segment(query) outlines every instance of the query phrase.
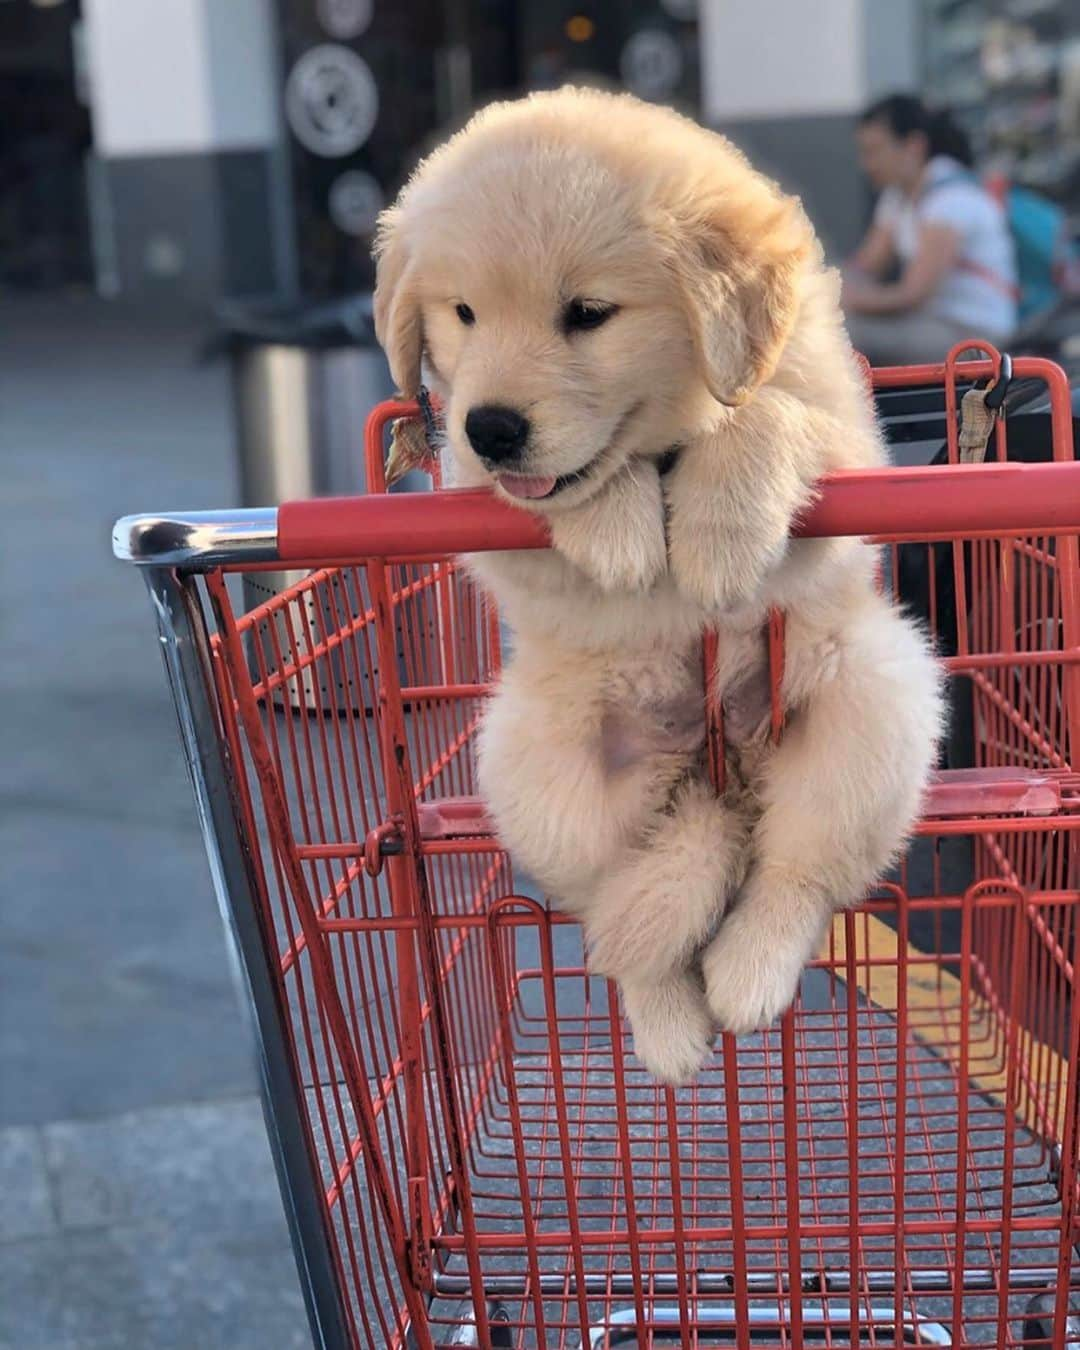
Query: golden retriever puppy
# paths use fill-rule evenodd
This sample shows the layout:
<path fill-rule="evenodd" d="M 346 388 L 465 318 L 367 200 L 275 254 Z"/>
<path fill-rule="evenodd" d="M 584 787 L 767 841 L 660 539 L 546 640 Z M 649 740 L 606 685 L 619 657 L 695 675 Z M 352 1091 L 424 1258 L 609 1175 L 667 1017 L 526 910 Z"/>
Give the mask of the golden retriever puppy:
<path fill-rule="evenodd" d="M 789 528 L 822 473 L 884 462 L 871 401 L 841 322 L 836 274 L 827 270 L 805 214 L 724 140 L 674 113 L 627 97 L 566 89 L 488 108 L 422 164 L 380 224 L 375 321 L 399 386 L 412 395 L 423 380 L 444 400 L 451 481 L 486 486 L 550 521 L 552 551 L 478 556 L 470 562 L 514 631 L 513 651 L 482 727 L 481 782 L 504 843 L 561 905 L 582 918 L 592 969 L 618 981 L 640 1060 L 662 1080 L 684 1082 L 702 1067 L 718 1027 L 741 1034 L 766 1025 L 788 1006 L 836 908 L 855 901 L 896 856 L 916 814 L 942 717 L 938 674 L 922 634 L 875 588 L 875 551 L 855 539 L 791 542 Z M 702 630 L 718 629 L 720 662 L 709 697 L 724 701 L 728 789 L 717 798 L 704 771 Z M 788 615 L 782 693 L 788 728 L 778 747 L 771 744 L 765 623 L 772 605 Z"/>

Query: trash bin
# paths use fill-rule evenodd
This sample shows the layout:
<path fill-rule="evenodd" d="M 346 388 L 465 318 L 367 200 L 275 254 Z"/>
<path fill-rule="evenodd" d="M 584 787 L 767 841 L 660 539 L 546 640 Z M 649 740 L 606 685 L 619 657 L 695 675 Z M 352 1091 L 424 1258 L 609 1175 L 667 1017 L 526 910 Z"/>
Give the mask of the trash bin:
<path fill-rule="evenodd" d="M 231 308 L 223 310 L 219 349 L 227 352 L 230 363 L 241 500 L 242 506 L 271 506 L 287 500 L 364 493 L 364 426 L 371 409 L 394 392 L 388 366 L 375 338 L 370 294 L 311 305 Z M 343 575 L 329 587 L 305 593 L 276 614 L 278 650 L 300 647 L 299 660 L 309 645 L 318 645 L 327 633 L 342 631 L 369 606 L 363 582 Z M 332 660 L 312 660 L 289 685 L 289 701 L 295 706 L 313 708 L 312 671 L 320 672 L 320 706 L 369 712 L 374 702 L 366 660 L 351 662 L 345 638 Z M 302 571 L 248 573 L 243 578 L 245 606 L 250 609 L 304 578 Z M 263 643 L 267 668 L 273 669 L 280 659 L 272 651 L 276 639 L 266 623 L 252 630 L 252 642 Z M 402 491 L 426 490 L 431 482 L 423 473 L 410 473 L 394 489 Z M 363 686 L 356 690 L 350 671 L 363 670 Z M 254 670 L 258 654 L 253 644 L 250 654 Z M 326 684 L 331 676 L 338 685 L 333 691 Z"/>
<path fill-rule="evenodd" d="M 320 496 L 353 494 L 364 491 L 363 460 L 364 422 L 371 408 L 394 392 L 389 370 L 375 337 L 370 295 L 359 295 L 314 305 L 231 308 L 222 311 L 222 344 L 230 355 L 242 504 L 252 506 L 277 505 L 284 500 Z"/>

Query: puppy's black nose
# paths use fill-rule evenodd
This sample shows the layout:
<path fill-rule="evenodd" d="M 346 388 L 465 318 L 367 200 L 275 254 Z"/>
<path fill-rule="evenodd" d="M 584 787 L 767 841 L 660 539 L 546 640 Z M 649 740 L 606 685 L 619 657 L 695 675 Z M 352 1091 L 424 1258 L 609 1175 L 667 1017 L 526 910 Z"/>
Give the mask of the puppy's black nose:
<path fill-rule="evenodd" d="M 466 435 L 477 454 L 487 461 L 497 464 L 510 459 L 519 454 L 526 442 L 530 428 L 528 420 L 514 409 L 496 405 L 483 405 L 469 410 L 465 420 Z"/>

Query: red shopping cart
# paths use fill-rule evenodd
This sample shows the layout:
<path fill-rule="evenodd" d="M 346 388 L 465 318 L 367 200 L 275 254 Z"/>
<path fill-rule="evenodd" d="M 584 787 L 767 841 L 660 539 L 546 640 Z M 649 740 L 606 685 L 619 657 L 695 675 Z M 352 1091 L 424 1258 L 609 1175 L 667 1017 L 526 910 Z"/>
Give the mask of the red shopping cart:
<path fill-rule="evenodd" d="M 724 1035 L 700 1080 L 678 1091 L 658 1085 L 634 1061 L 613 986 L 589 974 L 578 929 L 515 876 L 476 799 L 473 739 L 500 657 L 499 620 L 456 559 L 465 551 L 546 546 L 540 522 L 483 494 L 443 492 L 287 504 L 275 510 L 127 518 L 116 527 L 116 552 L 145 568 L 212 864 L 258 1042 L 267 1123 L 316 1344 L 326 1347 L 487 1347 L 1041 1345 L 1080 1343 L 1078 1142 L 1080 826 L 1080 465 L 1073 458 L 1068 388 L 1057 366 L 1018 359 L 1016 376 L 1045 380 L 1051 394 L 1054 464 L 1006 463 L 1008 422 L 997 423 L 988 464 L 957 464 L 957 389 L 1000 368 L 993 360 L 874 373 L 878 388 L 920 387 L 948 401 L 951 464 L 835 475 L 799 529 L 806 534 L 864 534 L 883 541 L 885 583 L 913 559 L 926 559 L 923 608 L 945 651 L 954 707 L 968 727 L 966 758 L 937 774 L 911 852 L 896 876 L 841 916 L 780 1025 L 738 1042 Z M 369 485 L 380 488 L 387 422 L 416 409 L 384 404 L 369 422 Z M 235 578 L 289 568 L 296 579 L 245 612 Z M 773 624 L 774 681 L 782 663 L 782 622 Z"/>

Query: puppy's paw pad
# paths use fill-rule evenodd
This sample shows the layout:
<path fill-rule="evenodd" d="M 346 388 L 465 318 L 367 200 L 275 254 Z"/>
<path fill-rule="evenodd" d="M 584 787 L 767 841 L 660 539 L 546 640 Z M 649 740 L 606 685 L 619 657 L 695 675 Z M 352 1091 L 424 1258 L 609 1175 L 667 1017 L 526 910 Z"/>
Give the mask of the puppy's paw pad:
<path fill-rule="evenodd" d="M 702 959 L 708 1006 L 720 1029 L 741 1036 L 767 1028 L 789 1008 L 797 994 L 802 967 L 798 954 L 772 947 L 744 926 L 732 923 L 730 928 L 724 924 Z"/>

